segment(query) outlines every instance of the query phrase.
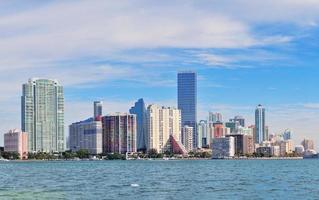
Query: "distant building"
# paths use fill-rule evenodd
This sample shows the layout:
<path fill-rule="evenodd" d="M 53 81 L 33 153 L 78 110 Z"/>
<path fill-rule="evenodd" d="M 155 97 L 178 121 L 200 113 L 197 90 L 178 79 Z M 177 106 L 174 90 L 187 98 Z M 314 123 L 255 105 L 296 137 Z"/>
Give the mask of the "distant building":
<path fill-rule="evenodd" d="M 310 150 L 314 150 L 314 144 L 313 140 L 305 139 L 304 139 L 301 144 L 302 145 L 304 146 L 304 149 L 305 151 Z"/>
<path fill-rule="evenodd" d="M 209 112 L 209 123 L 223 122 L 222 115 L 221 113 L 216 113 L 218 112 L 215 113 L 213 112 Z"/>
<path fill-rule="evenodd" d="M 28 133 L 28 145 L 29 151 L 58 152 L 63 152 L 65 148 L 64 127 L 64 99 L 63 88 L 56 80 L 42 79 L 29 79 L 28 83 L 23 84 L 23 88 L 21 100 L 21 123 L 22 131 Z"/>
<path fill-rule="evenodd" d="M 256 153 L 263 157 L 271 157 L 272 155 L 272 147 L 270 146 L 260 146 L 262 147 L 258 147 L 256 150 Z"/>
<path fill-rule="evenodd" d="M 287 140 L 285 141 L 281 141 L 280 144 L 280 155 L 283 156 L 287 156 L 285 155 L 289 154 L 293 152 L 293 144 L 292 140 Z"/>
<path fill-rule="evenodd" d="M 103 115 L 102 111 L 103 103 L 102 101 L 94 101 L 94 119 L 95 119 L 102 116 Z"/>
<path fill-rule="evenodd" d="M 145 151 L 146 149 L 146 144 L 147 124 L 146 119 L 147 121 L 147 113 L 144 101 L 142 98 L 138 100 L 133 107 L 129 110 L 130 114 L 135 114 L 137 119 L 137 150 L 140 151 Z"/>
<path fill-rule="evenodd" d="M 230 133 L 233 134 L 235 134 L 237 131 L 239 124 L 239 123 L 234 121 L 230 121 L 225 123 L 225 127 L 230 129 Z"/>
<path fill-rule="evenodd" d="M 176 141 L 181 141 L 181 112 L 179 109 L 168 107 L 161 107 L 153 104 L 148 106 L 147 113 L 147 135 L 146 139 L 147 143 L 147 150 L 154 149 L 163 154 L 165 151 L 171 151 L 171 145 L 169 139 L 171 135 Z"/>
<path fill-rule="evenodd" d="M 185 125 L 184 127 L 183 125 L 181 139 L 182 143 L 188 152 L 192 150 L 193 150 L 193 127 L 191 127 L 187 125 Z"/>
<path fill-rule="evenodd" d="M 82 149 L 88 150 L 89 153 L 95 155 L 102 153 L 102 125 L 101 121 L 97 121 L 92 118 L 87 119 L 87 120 L 74 123 L 72 123 L 69 127 L 69 147 L 71 151 L 76 152 Z"/>
<path fill-rule="evenodd" d="M 7 133 L 4 134 L 4 151 L 10 152 L 14 152 L 19 153 L 20 159 L 27 159 L 28 155 L 28 134 L 17 129 L 12 129 L 14 130 L 11 130 Z"/>
<path fill-rule="evenodd" d="M 305 150 L 304 151 L 304 146 L 300 145 L 296 145 L 295 148 L 295 153 L 298 155 L 302 155 L 303 154 Z"/>
<path fill-rule="evenodd" d="M 240 134 L 249 135 L 253 136 L 253 129 L 252 128 L 239 126 L 237 130 L 237 133 Z"/>
<path fill-rule="evenodd" d="M 276 146 L 271 146 L 271 152 L 272 156 L 279 157 L 280 155 L 280 146 L 278 146 L 274 145 Z"/>
<path fill-rule="evenodd" d="M 234 119 L 230 119 L 231 122 L 237 122 L 239 126 L 244 127 L 245 127 L 245 119 L 241 116 L 235 116 Z"/>
<path fill-rule="evenodd" d="M 283 138 L 284 140 L 288 140 L 292 139 L 292 134 L 290 130 L 288 129 L 286 129 L 283 134 Z"/>
<path fill-rule="evenodd" d="M 212 144 L 212 158 L 225 158 L 234 157 L 235 153 L 235 142 L 234 137 L 233 137 L 229 136 L 231 137 L 214 138 Z"/>
<path fill-rule="evenodd" d="M 198 124 L 198 132 L 197 130 L 199 138 L 198 139 L 198 147 L 201 148 L 205 148 L 209 147 L 211 139 L 211 136 L 209 130 L 209 125 L 206 120 L 201 120 Z"/>
<path fill-rule="evenodd" d="M 103 153 L 117 153 L 124 154 L 128 152 L 136 152 L 136 115 L 132 114 L 123 113 L 115 113 L 117 114 L 102 116 L 102 124 L 103 132 L 102 136 L 103 144 Z"/>
<path fill-rule="evenodd" d="M 177 93 L 178 99 L 177 98 L 178 104 L 178 109 L 180 109 L 181 113 L 181 125 L 183 126 L 187 125 L 193 127 L 194 132 L 193 137 L 193 148 L 197 147 L 197 114 L 197 76 L 196 72 L 180 72 L 177 74 L 178 84 L 178 95 Z"/>
<path fill-rule="evenodd" d="M 256 127 L 255 143 L 261 143 L 268 140 L 268 135 L 266 130 L 265 119 L 265 108 L 261 107 L 263 106 L 259 104 L 256 109 L 255 112 L 255 129 Z"/>
<path fill-rule="evenodd" d="M 226 135 L 226 137 L 232 137 L 234 138 L 235 146 L 235 155 L 242 156 L 240 155 L 253 154 L 254 152 L 254 143 L 252 135 L 233 134 L 232 134 L 230 135 Z"/>
<path fill-rule="evenodd" d="M 219 138 L 225 136 L 224 132 L 225 132 L 223 123 L 219 122 L 217 122 L 213 124 L 214 128 L 214 138 Z"/>

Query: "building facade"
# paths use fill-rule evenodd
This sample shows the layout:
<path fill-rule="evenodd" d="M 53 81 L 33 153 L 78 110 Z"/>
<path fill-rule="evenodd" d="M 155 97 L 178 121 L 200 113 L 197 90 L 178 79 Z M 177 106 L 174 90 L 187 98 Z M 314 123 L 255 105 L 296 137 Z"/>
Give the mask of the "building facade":
<path fill-rule="evenodd" d="M 225 134 L 225 129 L 223 123 L 219 122 L 217 122 L 213 124 L 214 130 L 214 138 L 219 138 L 224 136 Z"/>
<path fill-rule="evenodd" d="M 304 146 L 304 149 L 305 151 L 310 150 L 314 150 L 314 141 L 313 140 L 305 139 L 304 139 L 301 144 L 302 145 Z"/>
<path fill-rule="evenodd" d="M 146 139 L 147 143 L 147 150 L 154 149 L 163 154 L 165 151 L 171 151 L 170 136 L 174 137 L 175 141 L 181 141 L 181 112 L 179 109 L 167 107 L 161 107 L 153 104 L 148 106 L 147 113 L 147 135 Z"/>
<path fill-rule="evenodd" d="M 12 129 L 14 130 L 11 130 L 7 133 L 4 134 L 4 151 L 11 152 L 15 152 L 19 153 L 20 160 L 21 159 L 27 159 L 28 157 L 28 134 L 17 129 Z"/>
<path fill-rule="evenodd" d="M 193 148 L 197 147 L 197 123 L 197 74 L 194 72 L 179 72 L 177 76 L 178 80 L 178 107 L 181 111 L 181 120 L 182 126 L 187 125 L 193 127 L 194 132 L 193 137 Z"/>
<path fill-rule="evenodd" d="M 102 153 L 102 125 L 101 121 L 97 121 L 92 118 L 90 118 L 84 121 L 74 123 L 69 126 L 69 147 L 71 151 L 76 152 L 82 149 L 88 150 L 89 154 L 96 155 Z"/>
<path fill-rule="evenodd" d="M 94 101 L 94 119 L 96 119 L 102 116 L 103 114 L 103 102 L 101 101 Z"/>
<path fill-rule="evenodd" d="M 268 140 L 268 134 L 267 136 L 268 131 L 266 131 L 265 120 L 265 108 L 261 107 L 263 106 L 259 104 L 256 109 L 255 112 L 255 126 L 256 130 L 255 134 L 255 143 L 261 143 Z"/>
<path fill-rule="evenodd" d="M 103 132 L 102 136 L 103 144 L 103 153 L 118 153 L 123 154 L 137 151 L 136 146 L 136 115 L 132 114 L 122 113 L 115 113 L 117 114 L 102 116 L 102 126 Z"/>
<path fill-rule="evenodd" d="M 223 122 L 222 114 L 220 113 L 209 112 L 209 123 Z"/>
<path fill-rule="evenodd" d="M 235 142 L 234 137 L 233 137 L 229 136 L 231 137 L 214 138 L 212 144 L 212 158 L 218 159 L 219 158 L 225 158 L 234 157 L 235 153 Z"/>
<path fill-rule="evenodd" d="M 29 79 L 28 83 L 23 84 L 23 88 L 21 100 L 21 123 L 22 131 L 28 133 L 28 145 L 29 151 L 58 152 L 63 152 L 65 147 L 64 130 L 64 101 L 63 88 L 56 80 L 42 79 Z"/>
<path fill-rule="evenodd" d="M 183 126 L 181 134 L 181 141 L 185 148 L 188 152 L 192 150 L 193 150 L 193 127 L 191 127 L 187 125 L 186 125 L 184 126 Z"/>
<path fill-rule="evenodd" d="M 210 144 L 211 138 L 211 136 L 209 130 L 209 126 L 206 120 L 201 120 L 198 124 L 198 147 L 201 148 L 208 148 Z"/>
<path fill-rule="evenodd" d="M 135 114 L 137 119 L 137 150 L 140 151 L 145 151 L 146 149 L 146 141 L 147 125 L 146 121 L 147 115 L 145 104 L 143 99 L 139 99 L 131 109 L 129 110 L 130 114 Z"/>

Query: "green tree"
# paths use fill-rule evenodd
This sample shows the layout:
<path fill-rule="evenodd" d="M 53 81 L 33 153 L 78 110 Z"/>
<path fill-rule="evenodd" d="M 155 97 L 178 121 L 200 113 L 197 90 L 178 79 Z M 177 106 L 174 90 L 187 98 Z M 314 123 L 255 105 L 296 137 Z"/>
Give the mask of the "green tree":
<path fill-rule="evenodd" d="M 156 149 L 153 148 L 148 151 L 148 156 L 151 158 L 156 158 L 158 153 Z"/>
<path fill-rule="evenodd" d="M 89 158 L 89 153 L 87 149 L 80 149 L 80 150 L 76 152 L 77 157 L 81 159 L 88 158 Z"/>

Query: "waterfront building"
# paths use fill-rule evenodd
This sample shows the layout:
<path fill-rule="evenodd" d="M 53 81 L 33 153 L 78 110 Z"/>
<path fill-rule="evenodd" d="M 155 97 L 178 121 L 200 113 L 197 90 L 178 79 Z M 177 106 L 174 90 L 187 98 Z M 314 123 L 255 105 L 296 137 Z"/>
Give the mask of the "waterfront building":
<path fill-rule="evenodd" d="M 288 129 L 286 129 L 282 135 L 283 139 L 284 140 L 288 140 L 292 139 L 292 134 L 290 130 Z"/>
<path fill-rule="evenodd" d="M 137 150 L 140 151 L 146 151 L 146 143 L 147 125 L 146 121 L 147 117 L 147 114 L 145 104 L 143 99 L 142 98 L 138 100 L 133 107 L 129 110 L 130 114 L 134 114 L 136 115 L 137 123 Z"/>
<path fill-rule="evenodd" d="M 178 107 L 181 111 L 181 125 L 183 126 L 187 125 L 193 127 L 194 132 L 193 137 L 193 147 L 196 148 L 197 146 L 197 125 L 197 74 L 194 72 L 179 72 L 177 76 L 178 76 L 178 100 L 177 98 L 178 103 Z"/>
<path fill-rule="evenodd" d="M 219 138 L 225 136 L 224 132 L 225 132 L 223 123 L 221 122 L 215 122 L 217 123 L 213 123 L 214 131 L 214 138 Z"/>
<path fill-rule="evenodd" d="M 102 116 L 103 115 L 102 110 L 103 106 L 103 102 L 101 101 L 94 101 L 94 119 L 96 119 Z"/>
<path fill-rule="evenodd" d="M 251 125 L 247 128 L 250 128 L 252 130 L 254 142 L 256 143 L 256 129 L 255 125 Z"/>
<path fill-rule="evenodd" d="M 234 137 L 231 136 L 229 137 L 214 138 L 212 142 L 212 158 L 216 158 L 214 159 L 221 158 L 225 158 L 234 157 L 235 153 L 235 142 Z"/>
<path fill-rule="evenodd" d="M 270 146 L 261 146 L 257 148 L 256 149 L 256 153 L 261 156 L 264 157 L 271 157 L 272 155 L 272 147 Z"/>
<path fill-rule="evenodd" d="M 217 113 L 211 112 L 209 112 L 209 123 L 223 122 L 222 115 L 221 113 L 215 112 Z"/>
<path fill-rule="evenodd" d="M 23 88 L 21 100 L 21 123 L 22 131 L 28 133 L 28 147 L 29 151 L 34 152 L 40 151 L 45 152 L 63 152 L 65 147 L 64 128 L 64 102 L 63 87 L 56 80 L 42 79 L 37 79 L 29 79 L 28 83 L 23 84 Z"/>
<path fill-rule="evenodd" d="M 102 117 L 102 127 L 103 131 L 102 136 L 102 143 L 103 153 L 116 153 L 123 154 L 132 152 L 136 152 L 136 115 L 132 114 L 122 113 L 115 113 L 117 114 L 107 115 Z"/>
<path fill-rule="evenodd" d="M 199 142 L 198 143 L 198 147 L 201 148 L 205 148 L 209 147 L 211 139 L 211 136 L 209 130 L 209 125 L 206 120 L 201 120 L 198 125 L 198 132 L 197 130 L 199 137 L 198 141 L 201 141 Z"/>
<path fill-rule="evenodd" d="M 302 155 L 303 154 L 305 150 L 304 151 L 304 146 L 300 145 L 296 145 L 295 148 L 295 153 L 298 155 Z"/>
<path fill-rule="evenodd" d="M 182 143 L 187 151 L 189 152 L 189 151 L 193 150 L 193 127 L 191 127 L 187 125 L 183 126 L 182 130 L 181 139 Z"/>
<path fill-rule="evenodd" d="M 289 154 L 293 152 L 293 144 L 292 140 L 284 140 L 286 141 L 281 141 L 280 144 L 280 155 L 283 156 L 287 156 L 285 155 Z"/>
<path fill-rule="evenodd" d="M 19 154 L 20 159 L 27 159 L 28 157 L 28 134 L 17 129 L 12 129 L 14 130 L 11 130 L 7 133 L 4 134 L 4 151 L 9 152 L 15 152 Z"/>
<path fill-rule="evenodd" d="M 305 151 L 310 150 L 314 150 L 314 144 L 313 140 L 305 139 L 304 139 L 301 144 L 302 145 L 304 146 L 304 149 Z"/>
<path fill-rule="evenodd" d="M 228 135 L 225 136 L 227 137 L 232 137 L 234 138 L 235 148 L 235 155 L 240 156 L 242 156 L 248 154 L 253 154 L 254 152 L 254 143 L 252 135 L 233 134 L 232 134 Z"/>
<path fill-rule="evenodd" d="M 281 156 L 280 155 L 280 146 L 274 145 L 275 146 L 271 146 L 271 155 L 277 157 Z"/>
<path fill-rule="evenodd" d="M 82 149 L 88 150 L 89 153 L 95 155 L 102 153 L 102 126 L 101 119 L 96 119 L 100 117 L 96 116 L 96 118 L 90 118 L 86 120 L 74 123 L 72 123 L 69 127 L 69 146 L 71 151 L 76 152 Z"/>
<path fill-rule="evenodd" d="M 168 107 L 162 107 L 153 104 L 148 106 L 147 111 L 147 135 L 146 139 L 147 143 L 147 150 L 156 149 L 159 153 L 163 153 L 167 151 L 171 151 L 171 145 L 169 139 L 171 135 L 176 141 L 181 141 L 181 112 L 179 109 Z"/>
<path fill-rule="evenodd" d="M 255 112 L 255 129 L 256 127 L 255 143 L 261 143 L 268 140 L 268 135 L 266 130 L 265 121 L 265 108 L 263 108 L 263 106 L 259 104 L 256 109 Z"/>

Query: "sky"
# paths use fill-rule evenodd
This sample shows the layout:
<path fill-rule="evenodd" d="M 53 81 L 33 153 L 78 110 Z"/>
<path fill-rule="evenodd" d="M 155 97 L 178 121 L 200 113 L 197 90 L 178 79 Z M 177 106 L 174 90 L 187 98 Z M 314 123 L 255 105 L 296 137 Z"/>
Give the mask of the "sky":
<path fill-rule="evenodd" d="M 292 130 L 295 144 L 299 144 L 303 138 L 315 139 L 316 147 L 319 143 L 319 95 L 318 91 L 319 81 L 319 0 L 270 0 L 266 1 L 252 0 L 177 0 L 149 1 L 141 0 L 71 1 L 27 1 L 1 0 L 0 6 L 0 145 L 4 144 L 2 134 L 13 128 L 20 128 L 20 111 L 21 85 L 33 77 L 58 79 L 65 89 L 65 123 L 67 135 L 67 126 L 73 122 L 85 119 L 93 115 L 93 100 L 100 100 L 104 102 L 104 113 L 126 112 L 138 98 L 144 98 L 147 104 L 154 103 L 167 106 L 176 106 L 176 75 L 178 71 L 192 70 L 198 72 L 198 119 L 207 119 L 208 111 L 221 112 L 226 120 L 236 115 L 243 115 L 249 124 L 254 124 L 254 110 L 259 103 L 266 107 L 266 123 L 270 129 L 270 133 L 281 133 L 288 128 Z"/>

